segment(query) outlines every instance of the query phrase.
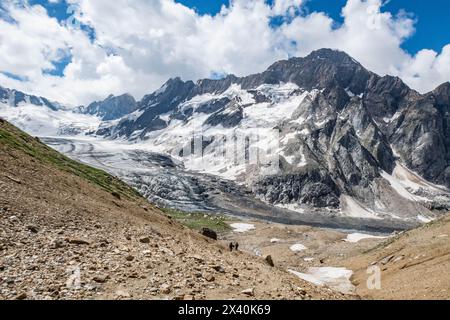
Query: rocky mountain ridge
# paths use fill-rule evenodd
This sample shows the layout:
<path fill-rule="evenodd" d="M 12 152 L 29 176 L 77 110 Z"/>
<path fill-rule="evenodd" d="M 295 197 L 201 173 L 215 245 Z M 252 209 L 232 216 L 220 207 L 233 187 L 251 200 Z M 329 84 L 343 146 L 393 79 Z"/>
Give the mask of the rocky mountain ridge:
<path fill-rule="evenodd" d="M 16 107 L 22 103 L 28 103 L 37 106 L 45 106 L 52 110 L 56 111 L 61 108 L 61 104 L 56 102 L 52 102 L 47 99 L 43 97 L 39 97 L 34 95 L 29 95 L 17 90 L 12 89 L 4 88 L 0 85 L 0 102 Z"/>
<path fill-rule="evenodd" d="M 248 167 L 231 177 L 250 185 L 257 196 L 274 205 L 305 205 L 330 208 L 346 207 L 349 214 L 377 217 L 377 212 L 399 212 L 400 216 L 411 210 L 421 215 L 432 217 L 428 209 L 448 208 L 449 201 L 445 190 L 450 184 L 448 176 L 448 110 L 450 103 L 448 92 L 449 84 L 444 84 L 434 91 L 423 95 L 409 88 L 398 78 L 390 76 L 381 77 L 369 71 L 345 53 L 323 48 L 304 58 L 295 58 L 275 63 L 262 73 L 240 78 L 231 75 L 221 80 L 201 80 L 195 83 L 177 78 L 169 80 L 163 87 L 140 102 L 139 114 L 131 118 L 125 118 L 111 127 L 102 129 L 99 134 L 114 138 L 121 137 L 164 146 L 164 151 L 170 153 L 176 148 L 171 142 L 176 136 L 171 134 L 199 122 L 207 145 L 206 157 L 214 148 L 213 135 L 207 132 L 257 128 L 278 129 L 282 143 L 280 155 L 280 174 L 255 177 L 248 173 Z M 213 170 L 189 166 L 194 170 L 218 173 Z M 191 141 L 181 139 L 178 144 L 187 146 Z M 416 206 L 428 196 L 435 199 Z M 270 113 L 278 121 L 269 121 L 266 115 Z M 389 195 L 393 193 L 401 196 L 399 202 Z M 180 157 L 181 161 L 188 163 L 187 157 Z M 229 178 L 228 169 L 224 177 Z"/>
<path fill-rule="evenodd" d="M 80 110 L 81 113 L 93 115 L 100 117 L 103 121 L 115 120 L 120 118 L 137 110 L 138 106 L 133 96 L 129 94 L 124 94 L 119 96 L 109 95 L 105 100 L 101 101 L 97 101 L 90 104 L 86 107 L 82 107 Z"/>
<path fill-rule="evenodd" d="M 137 148 L 147 148 L 170 157 L 188 171 L 213 175 L 246 186 L 254 196 L 267 204 L 300 213 L 309 212 L 311 208 L 318 208 L 328 215 L 377 220 L 386 218 L 420 222 L 433 219 L 443 210 L 450 208 L 448 153 L 450 134 L 448 127 L 450 102 L 450 83 L 444 84 L 432 92 L 422 95 L 406 86 L 399 78 L 388 76 L 381 77 L 367 70 L 355 60 L 343 52 L 323 48 L 303 58 L 293 58 L 275 63 L 262 73 L 240 78 L 232 75 L 216 80 L 183 81 L 179 78 L 172 78 L 158 90 L 132 105 L 129 113 L 116 120 L 99 122 L 97 129 L 86 131 L 102 139 L 127 141 Z M 243 161 L 220 157 L 224 141 L 238 140 L 240 135 L 251 136 L 257 134 L 259 140 L 255 148 L 264 153 L 276 148 L 267 163 L 250 163 L 251 147 L 245 145 Z M 266 167 L 276 162 L 276 173 L 267 173 Z M 192 151 L 198 137 L 201 141 L 199 154 Z M 95 114 L 98 106 L 94 104 L 90 111 Z"/>

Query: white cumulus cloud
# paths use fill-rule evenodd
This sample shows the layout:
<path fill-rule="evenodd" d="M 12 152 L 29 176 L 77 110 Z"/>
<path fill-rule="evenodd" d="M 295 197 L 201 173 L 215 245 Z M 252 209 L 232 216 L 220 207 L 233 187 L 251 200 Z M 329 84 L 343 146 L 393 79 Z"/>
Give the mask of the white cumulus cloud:
<path fill-rule="evenodd" d="M 306 13 L 302 8 L 307 0 L 275 0 L 271 6 L 265 0 L 234 0 L 215 15 L 202 15 L 172 0 L 69 0 L 68 2 L 78 8 L 74 17 L 65 23 L 50 17 L 44 7 L 37 5 L 30 5 L 25 1 L 5 0 L 0 18 L 0 73 L 0 84 L 67 103 L 75 104 L 86 104 L 96 99 L 102 99 L 111 93 L 118 94 L 129 92 L 138 98 L 156 89 L 170 77 L 179 76 L 186 80 L 195 80 L 217 74 L 235 74 L 240 76 L 262 71 L 277 60 L 293 56 L 305 56 L 312 50 L 325 47 L 339 49 L 347 52 L 369 69 L 381 75 L 387 74 L 398 75 L 409 85 L 419 91 L 425 92 L 450 79 L 450 45 L 437 52 L 425 49 L 413 56 L 403 50 L 400 45 L 415 32 L 415 19 L 405 12 L 393 13 L 381 12 L 382 0 L 348 0 L 342 11 L 343 23 L 339 25 L 323 12 Z M 69 57 L 70 61 L 61 77 L 49 74 L 56 62 Z M 95 30 L 95 39 L 90 38 L 87 32 L 74 27 L 73 21 L 79 21 Z M 285 16 L 281 25 L 272 25 L 272 18 Z M 27 81 L 19 81 L 4 74 L 14 74 Z"/>

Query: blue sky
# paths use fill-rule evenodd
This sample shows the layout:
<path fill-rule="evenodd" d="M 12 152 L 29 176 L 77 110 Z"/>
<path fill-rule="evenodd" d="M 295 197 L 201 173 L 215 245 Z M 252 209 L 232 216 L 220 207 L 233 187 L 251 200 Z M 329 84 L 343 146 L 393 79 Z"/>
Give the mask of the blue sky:
<path fill-rule="evenodd" d="M 49 14 L 50 15 L 57 18 L 60 21 L 67 19 L 70 15 L 70 12 L 69 12 L 67 3 L 64 1 L 60 1 L 56 3 L 50 3 L 49 1 L 45 0 L 30 0 L 29 3 L 33 5 L 38 4 L 44 6 L 47 10 Z"/>
<path fill-rule="evenodd" d="M 175 1 L 183 4 L 191 8 L 195 8 L 198 13 L 203 14 L 214 14 L 220 11 L 220 10 L 223 4 L 224 5 L 228 6 L 229 2 L 229 0 L 179 0 Z"/>
<path fill-rule="evenodd" d="M 417 21 L 416 28 L 416 33 L 401 46 L 413 55 L 424 48 L 436 50 L 438 53 L 450 40 L 450 0 L 389 0 L 382 10 L 396 14 L 401 10 L 412 13 Z M 342 22 L 341 11 L 347 0 L 309 0 L 306 5 L 307 12 L 312 12 L 317 11 L 326 13 L 336 21 Z M 220 11 L 221 6 L 230 4 L 228 0 L 176 0 L 179 2 L 191 8 L 195 8 L 198 13 L 205 14 L 215 14 Z M 272 3 L 272 0 L 267 1 Z"/>
<path fill-rule="evenodd" d="M 384 7 L 382 11 L 387 11 L 396 14 L 401 10 L 412 13 L 417 21 L 416 26 L 416 33 L 410 38 L 406 40 L 402 47 L 413 55 L 424 48 L 436 50 L 435 51 L 439 52 L 443 46 L 449 43 L 450 39 L 450 0 L 390 0 Z M 335 20 L 342 21 L 340 14 L 342 8 L 345 4 L 347 0 L 310 0 L 307 6 L 310 11 L 322 11 L 327 13 Z"/>

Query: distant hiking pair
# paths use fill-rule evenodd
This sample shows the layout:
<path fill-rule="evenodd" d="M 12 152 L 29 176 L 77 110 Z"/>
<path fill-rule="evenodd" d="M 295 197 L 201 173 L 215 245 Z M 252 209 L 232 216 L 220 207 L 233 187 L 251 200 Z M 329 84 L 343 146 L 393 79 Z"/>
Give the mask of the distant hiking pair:
<path fill-rule="evenodd" d="M 239 246 L 238 242 L 230 242 L 229 247 L 230 251 L 233 251 L 233 248 L 236 252 L 237 250 L 238 252 Z"/>

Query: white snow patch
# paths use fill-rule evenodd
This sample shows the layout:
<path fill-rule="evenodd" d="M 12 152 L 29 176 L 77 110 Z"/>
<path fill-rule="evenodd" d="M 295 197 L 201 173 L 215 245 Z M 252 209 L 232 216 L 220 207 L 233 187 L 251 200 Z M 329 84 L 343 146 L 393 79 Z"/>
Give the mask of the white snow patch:
<path fill-rule="evenodd" d="M 284 83 L 280 84 L 263 84 L 258 87 L 257 90 L 263 93 L 267 96 L 269 96 L 273 98 L 284 98 L 288 97 L 296 90 L 300 89 L 296 84 L 292 83 Z"/>
<path fill-rule="evenodd" d="M 146 129 L 140 129 L 142 130 L 137 130 L 133 132 L 130 136 L 131 141 L 133 139 L 134 139 L 138 138 L 144 131 Z"/>
<path fill-rule="evenodd" d="M 297 167 L 302 167 L 307 165 L 307 161 L 305 156 L 302 150 L 299 150 L 299 151 L 292 154 L 288 155 L 284 152 L 282 154 L 285 159 L 290 165 L 294 165 Z M 300 159 L 297 158 L 299 158 L 298 156 L 300 155 Z"/>
<path fill-rule="evenodd" d="M 206 94 L 197 95 L 193 97 L 189 100 L 184 102 L 179 106 L 179 110 L 183 112 L 184 111 L 189 108 L 193 108 L 195 112 L 202 104 L 213 101 L 217 99 L 223 98 L 223 96 L 209 93 L 204 93 Z"/>
<path fill-rule="evenodd" d="M 420 222 L 427 223 L 429 223 L 433 221 L 433 219 L 422 215 L 418 215 L 417 218 Z"/>
<path fill-rule="evenodd" d="M 394 148 L 392 144 L 390 144 L 390 146 L 394 156 L 397 158 L 401 158 L 401 156 L 399 152 Z"/>
<path fill-rule="evenodd" d="M 224 95 L 231 97 L 239 97 L 241 100 L 242 104 L 251 104 L 255 103 L 255 101 L 253 95 L 247 91 L 242 89 L 241 85 L 233 84 L 224 92 Z"/>
<path fill-rule="evenodd" d="M 322 128 L 328 121 L 328 119 L 324 119 L 316 122 L 314 122 L 314 125 L 318 128 Z"/>
<path fill-rule="evenodd" d="M 399 112 L 397 112 L 390 118 L 387 117 L 383 118 L 383 120 L 385 123 L 389 123 L 399 118 L 401 114 L 400 110 Z"/>
<path fill-rule="evenodd" d="M 137 120 L 145 111 L 144 109 L 140 109 L 142 110 L 137 110 L 132 113 L 121 118 L 119 121 L 122 121 L 126 120 L 133 121 Z"/>
<path fill-rule="evenodd" d="M 304 135 L 309 135 L 311 132 L 309 129 L 306 128 L 302 129 L 300 132 L 299 130 L 299 134 Z"/>
<path fill-rule="evenodd" d="M 311 275 L 304 273 L 299 272 L 289 269 L 287 271 L 295 275 L 301 279 L 316 285 L 319 286 L 323 286 L 324 284 L 323 282 L 316 278 Z"/>
<path fill-rule="evenodd" d="M 408 169 L 400 163 L 396 163 L 396 167 L 395 167 L 393 172 L 393 176 L 398 179 L 401 184 L 406 187 L 413 190 L 413 191 L 417 191 L 421 188 L 426 189 L 432 192 L 441 192 L 447 188 L 445 186 L 437 185 L 427 181 L 412 171 Z"/>
<path fill-rule="evenodd" d="M 168 85 L 166 82 L 164 85 L 157 90 L 156 90 L 154 94 L 157 96 L 160 95 L 165 92 L 168 86 Z"/>
<path fill-rule="evenodd" d="M 296 212 L 303 213 L 305 212 L 305 209 L 301 208 L 298 204 L 292 203 L 288 203 L 290 204 L 277 204 L 274 206 Z"/>
<path fill-rule="evenodd" d="M 353 293 L 355 288 L 351 282 L 350 279 L 353 273 L 354 272 L 345 268 L 327 267 L 315 267 L 308 269 L 307 273 L 302 273 L 292 270 L 287 270 L 291 273 L 306 281 L 310 282 L 316 285 L 321 286 L 325 285 L 335 290 L 345 294 L 349 294 Z"/>
<path fill-rule="evenodd" d="M 37 106 L 32 104 L 20 103 L 16 108 L 6 103 L 0 103 L 0 116 L 31 135 L 38 136 L 78 135 L 90 131 L 95 131 L 99 126 L 101 119 L 95 116 L 76 113 L 71 110 L 61 110 L 55 111 L 45 106 Z"/>
<path fill-rule="evenodd" d="M 295 95 L 284 100 L 280 100 L 279 102 L 274 104 L 265 102 L 265 103 L 252 104 L 244 109 L 244 119 L 240 125 L 250 128 L 270 127 L 270 128 L 284 120 L 291 118 L 296 109 L 304 99 L 307 93 L 299 95 Z"/>
<path fill-rule="evenodd" d="M 241 223 L 234 223 L 229 225 L 233 228 L 234 233 L 235 232 L 242 233 L 250 231 L 255 229 L 255 227 L 253 224 Z"/>
<path fill-rule="evenodd" d="M 299 252 L 307 249 L 308 248 L 301 244 L 295 244 L 291 246 L 290 245 L 290 250 L 294 252 Z"/>
<path fill-rule="evenodd" d="M 343 239 L 347 242 L 354 243 L 356 243 L 364 239 L 382 239 L 386 238 L 386 237 L 370 235 L 369 234 L 355 233 L 351 233 L 353 234 L 348 234 L 346 239 Z"/>
<path fill-rule="evenodd" d="M 380 200 L 376 199 L 375 202 L 376 209 L 377 208 L 382 210 L 387 208 L 386 207 Z"/>
<path fill-rule="evenodd" d="M 444 186 L 438 186 L 431 183 L 425 180 L 419 176 L 397 163 L 396 167 L 391 175 L 383 171 L 381 172 L 381 176 L 390 183 L 391 186 L 398 194 L 406 199 L 413 201 L 431 201 L 431 199 L 412 194 L 420 189 L 425 189 L 432 193 L 442 193 L 445 188 Z"/>
<path fill-rule="evenodd" d="M 407 191 L 403 185 L 393 176 L 382 170 L 381 175 L 381 176 L 390 183 L 391 187 L 401 196 L 406 199 L 413 201 L 417 200 L 416 199 L 411 193 Z"/>
<path fill-rule="evenodd" d="M 295 132 L 290 132 L 285 135 L 281 140 L 282 141 L 280 141 L 283 145 L 288 143 L 291 139 L 296 139 L 297 133 L 297 132 L 293 131 Z"/>
<path fill-rule="evenodd" d="M 293 119 L 289 122 L 292 123 L 299 124 L 299 125 L 303 124 L 306 120 L 304 117 L 300 116 L 296 119 Z"/>
<path fill-rule="evenodd" d="M 341 199 L 341 211 L 344 215 L 352 217 L 360 218 L 377 219 L 381 219 L 374 211 L 365 208 L 357 202 L 357 201 L 350 197 L 342 194 Z"/>
<path fill-rule="evenodd" d="M 166 122 L 169 122 L 170 118 L 170 115 L 173 113 L 169 112 L 168 113 L 160 115 L 159 118 L 162 120 Z"/>
<path fill-rule="evenodd" d="M 302 167 L 307 165 L 308 163 L 304 154 L 303 152 L 301 155 L 301 159 L 300 163 L 297 164 L 298 167 Z"/>
<path fill-rule="evenodd" d="M 345 89 L 346 92 L 349 97 L 354 97 L 355 95 L 351 90 L 347 88 L 348 89 Z"/>

